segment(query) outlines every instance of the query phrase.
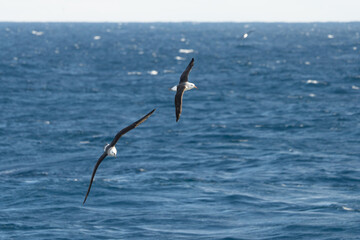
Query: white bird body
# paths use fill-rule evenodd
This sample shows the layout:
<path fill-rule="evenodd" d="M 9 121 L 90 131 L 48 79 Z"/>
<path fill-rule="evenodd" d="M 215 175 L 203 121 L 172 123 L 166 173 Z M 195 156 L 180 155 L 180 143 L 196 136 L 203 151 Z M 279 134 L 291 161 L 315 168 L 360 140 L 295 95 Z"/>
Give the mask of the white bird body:
<path fill-rule="evenodd" d="M 180 85 L 185 85 L 185 90 L 183 91 L 187 91 L 190 90 L 194 88 L 197 88 L 194 83 L 186 82 Z M 178 85 L 176 85 L 171 88 L 170 89 L 171 91 L 175 91 L 176 93 Z"/>
<path fill-rule="evenodd" d="M 110 147 L 109 148 L 107 147 L 111 144 L 107 144 L 106 146 L 105 144 L 104 151 L 105 152 L 110 156 L 116 157 L 117 151 L 118 150 L 114 147 L 116 146 Z"/>

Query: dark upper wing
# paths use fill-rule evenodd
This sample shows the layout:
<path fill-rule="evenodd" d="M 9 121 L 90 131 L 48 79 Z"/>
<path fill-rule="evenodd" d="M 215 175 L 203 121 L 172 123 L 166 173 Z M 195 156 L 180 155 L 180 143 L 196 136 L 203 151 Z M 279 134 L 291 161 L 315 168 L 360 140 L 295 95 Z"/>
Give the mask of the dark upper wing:
<path fill-rule="evenodd" d="M 177 88 L 177 92 L 175 96 L 175 101 L 176 117 L 176 121 L 177 123 L 179 119 L 182 111 L 182 100 L 185 89 L 185 86 L 181 85 L 178 85 Z"/>
<path fill-rule="evenodd" d="M 147 118 L 151 116 L 156 109 L 154 109 L 146 115 L 144 117 L 137 121 L 125 128 L 118 132 L 110 144 L 111 147 L 115 145 L 122 135 L 123 135 L 129 131 L 135 128 L 142 123 L 147 120 Z"/>
<path fill-rule="evenodd" d="M 180 82 L 179 83 L 187 82 L 188 80 L 188 76 L 191 70 L 194 65 L 194 59 L 193 57 L 189 64 L 185 70 L 182 74 L 180 78 Z"/>
<path fill-rule="evenodd" d="M 87 193 L 83 202 L 83 204 L 85 203 L 91 188 L 93 181 L 94 177 L 98 167 L 103 160 L 104 160 L 107 155 L 107 154 L 105 151 L 98 160 L 94 168 L 90 182 Z"/>

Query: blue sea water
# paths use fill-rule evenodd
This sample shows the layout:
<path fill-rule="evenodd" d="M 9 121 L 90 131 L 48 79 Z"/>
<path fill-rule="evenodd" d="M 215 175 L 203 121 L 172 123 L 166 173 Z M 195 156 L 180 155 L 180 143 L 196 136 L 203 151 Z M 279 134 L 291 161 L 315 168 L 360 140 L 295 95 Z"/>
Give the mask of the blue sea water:
<path fill-rule="evenodd" d="M 145 24 L 87 23 L 0 23 L 0 239 L 262 239 L 360 239 L 360 23 L 310 23 L 306 24 L 264 23 L 151 23 Z M 87 203 L 82 205 L 95 163 L 117 131 L 137 120 L 154 108 L 158 109 L 147 121 L 121 138 L 117 145 L 118 157 L 105 159 L 98 169 Z M 193 56 L 196 63 L 188 79 L 200 88 L 184 93 L 183 110 L 179 123 L 175 123 L 174 93 L 167 89 L 177 84 L 180 76 Z M 249 30 L 255 30 L 245 40 L 241 36 Z"/>

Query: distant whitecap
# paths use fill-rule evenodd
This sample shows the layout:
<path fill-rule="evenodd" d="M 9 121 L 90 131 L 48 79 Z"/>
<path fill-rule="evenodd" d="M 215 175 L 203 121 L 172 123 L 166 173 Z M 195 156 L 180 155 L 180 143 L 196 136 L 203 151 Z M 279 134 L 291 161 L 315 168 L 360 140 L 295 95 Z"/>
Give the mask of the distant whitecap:
<path fill-rule="evenodd" d="M 168 70 L 166 69 L 162 72 L 167 73 L 173 73 L 175 71 L 173 70 Z"/>
<path fill-rule="evenodd" d="M 181 38 L 180 40 L 181 42 L 185 42 L 187 40 L 185 38 Z"/>
<path fill-rule="evenodd" d="M 136 71 L 132 71 L 134 72 L 129 72 L 126 74 L 131 75 L 140 75 L 143 73 Z"/>
<path fill-rule="evenodd" d="M 316 95 L 312 93 L 311 94 L 310 92 L 309 97 L 316 97 Z"/>
<path fill-rule="evenodd" d="M 86 144 L 90 143 L 90 141 L 80 141 L 80 144 Z"/>
<path fill-rule="evenodd" d="M 333 39 L 334 37 L 334 35 L 330 34 L 329 33 L 327 37 L 330 39 Z"/>
<path fill-rule="evenodd" d="M 33 30 L 32 33 L 33 35 L 40 36 L 44 34 L 43 32 L 39 31 L 37 31 Z"/>
<path fill-rule="evenodd" d="M 150 71 L 147 72 L 151 75 L 158 75 L 158 71 L 154 70 Z"/>
<path fill-rule="evenodd" d="M 320 83 L 316 80 L 309 80 L 311 79 L 307 80 L 307 82 L 305 83 L 310 84 L 318 84 Z"/>
<path fill-rule="evenodd" d="M 305 61 L 305 65 L 310 65 L 311 63 L 309 61 Z"/>
<path fill-rule="evenodd" d="M 192 49 L 179 49 L 179 53 L 183 53 L 188 54 L 194 52 L 194 50 Z"/>
<path fill-rule="evenodd" d="M 10 174 L 16 171 L 16 169 L 11 169 L 13 170 L 8 170 L 0 171 L 0 175 L 5 175 Z"/>
<path fill-rule="evenodd" d="M 351 211 L 354 209 L 350 208 L 343 206 L 342 208 L 344 209 L 342 210 Z"/>
<path fill-rule="evenodd" d="M 185 58 L 178 56 L 176 56 L 175 59 L 179 61 L 185 60 Z"/>
<path fill-rule="evenodd" d="M 357 90 L 359 90 L 359 87 L 358 87 L 354 85 L 353 84 L 352 89 Z"/>
<path fill-rule="evenodd" d="M 44 121 L 45 124 L 48 125 L 50 124 L 50 121 Z"/>
<path fill-rule="evenodd" d="M 357 49 L 356 45 L 354 48 L 353 46 L 353 50 L 356 51 Z"/>
<path fill-rule="evenodd" d="M 94 36 L 94 40 L 100 40 L 101 38 L 101 36 Z"/>
<path fill-rule="evenodd" d="M 101 134 L 97 134 L 99 135 L 92 135 L 93 138 L 102 137 L 104 135 Z"/>
<path fill-rule="evenodd" d="M 36 183 L 40 181 L 36 180 L 26 180 L 23 182 L 30 184 Z"/>
<path fill-rule="evenodd" d="M 116 176 L 114 177 L 108 178 L 104 178 L 103 181 L 106 182 L 120 182 L 124 183 L 128 182 L 128 179 L 126 177 Z"/>

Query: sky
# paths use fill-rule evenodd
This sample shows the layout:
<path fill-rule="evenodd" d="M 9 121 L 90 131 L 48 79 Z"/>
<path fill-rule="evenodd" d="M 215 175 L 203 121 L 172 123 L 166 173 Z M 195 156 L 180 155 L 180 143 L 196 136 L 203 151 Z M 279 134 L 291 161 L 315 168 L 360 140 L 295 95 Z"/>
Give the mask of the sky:
<path fill-rule="evenodd" d="M 47 22 L 180 22 L 184 21 L 199 22 L 315 22 L 339 21 L 343 22 L 354 21 L 360 21 L 360 0 L 245 0 L 159 0 L 0 0 L 0 22 Z"/>

